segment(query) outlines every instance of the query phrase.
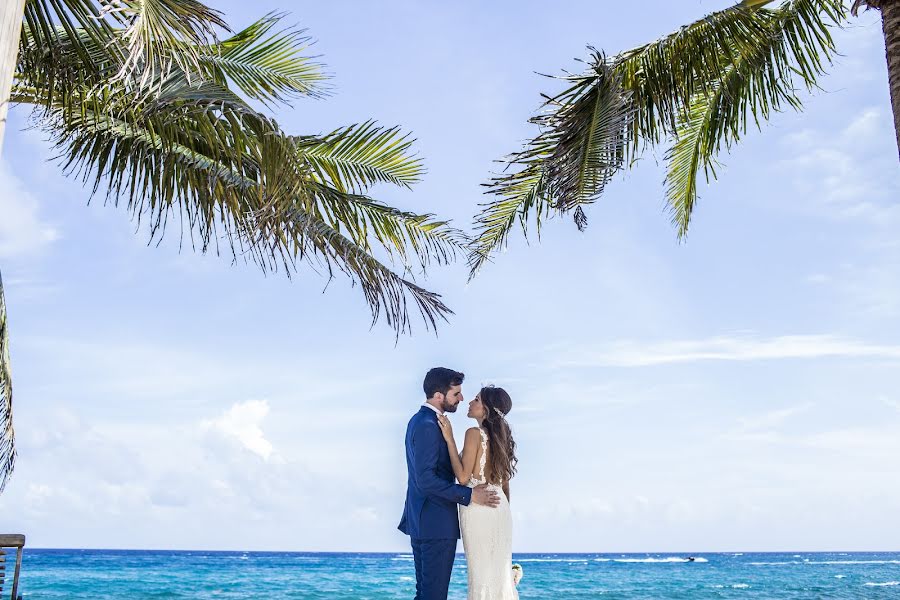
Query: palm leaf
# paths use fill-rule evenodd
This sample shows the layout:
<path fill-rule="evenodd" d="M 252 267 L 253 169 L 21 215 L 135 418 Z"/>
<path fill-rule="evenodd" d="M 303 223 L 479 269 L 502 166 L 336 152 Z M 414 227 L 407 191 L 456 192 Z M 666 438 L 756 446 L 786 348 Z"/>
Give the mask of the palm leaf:
<path fill-rule="evenodd" d="M 116 34 L 113 29 L 100 15 L 93 0 L 28 0 L 25 6 L 24 19 L 17 60 L 16 77 L 45 90 L 48 101 L 64 100 L 73 88 L 90 80 L 95 81 L 104 76 L 113 64 L 115 72 L 120 68 L 125 56 L 119 45 L 112 43 Z"/>
<path fill-rule="evenodd" d="M 580 206 L 593 202 L 602 192 L 615 173 L 622 168 L 626 154 L 627 130 L 632 116 L 627 93 L 623 91 L 617 76 L 601 55 L 597 54 L 594 73 L 588 76 L 570 77 L 571 87 L 546 102 L 546 112 L 532 119 L 542 130 L 522 153 L 511 156 L 506 167 L 513 173 L 498 176 L 489 181 L 487 193 L 496 196 L 495 200 L 483 205 L 475 225 L 478 236 L 469 253 L 470 280 L 490 258 L 491 254 L 505 245 L 510 231 L 518 220 L 527 236 L 528 214 L 534 208 L 538 235 L 543 218 L 554 212 L 565 213 L 574 209 L 576 226 L 583 230 L 587 220 Z"/>
<path fill-rule="evenodd" d="M 331 274 L 333 266 L 359 284 L 376 320 L 381 316 L 400 333 L 409 330 L 407 293 L 430 327 L 450 313 L 437 296 L 404 279 L 372 257 L 360 256 L 371 249 L 368 235 L 407 260 L 406 244 L 424 265 L 430 259 L 447 262 L 464 243 L 456 230 L 428 216 L 394 210 L 369 198 L 341 193 L 316 180 L 296 148 L 296 140 L 280 131 L 274 123 L 253 112 L 215 84 L 207 82 L 207 100 L 200 100 L 197 86 L 180 83 L 154 84 L 161 97 L 136 105 L 133 96 L 123 93 L 117 98 L 96 97 L 99 92 L 110 93 L 111 87 L 87 90 L 80 116 L 70 115 L 48 122 L 64 159 L 64 169 L 90 183 L 96 192 L 104 184 L 113 203 L 123 200 L 135 220 L 148 222 L 152 240 L 162 238 L 170 219 L 177 219 L 197 250 L 219 252 L 219 241 L 224 239 L 234 258 L 247 257 L 265 270 L 283 267 L 289 272 L 296 270 L 298 260 L 323 261 Z"/>
<path fill-rule="evenodd" d="M 581 229 L 587 221 L 581 205 L 595 201 L 615 173 L 634 162 L 642 150 L 673 138 L 674 144 L 668 153 L 667 196 L 680 236 L 684 237 L 696 199 L 698 169 L 703 166 L 708 176 L 715 176 L 714 157 L 723 144 L 727 147 L 739 139 L 751 117 L 757 126 L 784 105 L 800 108 L 793 81 L 796 76 L 811 90 L 835 51 L 829 29 L 847 18 L 841 0 L 789 0 L 775 9 L 766 8 L 772 0 L 743 0 L 651 43 L 618 54 L 610 60 L 594 50 L 585 75 L 560 77 L 568 86 L 545 101 L 546 113 L 531 120 L 542 129 L 510 162 L 520 170 L 488 182 L 489 193 L 497 193 L 498 199 L 483 206 L 475 221 L 478 236 L 469 259 L 473 275 L 496 249 L 503 245 L 517 218 L 527 235 L 528 212 L 533 210 L 538 218 L 552 210 L 564 212 L 574 209 L 576 223 Z"/>
<path fill-rule="evenodd" d="M 107 12 L 126 25 L 120 36 L 127 52 L 127 56 L 119 74 L 120 79 L 134 79 L 141 89 L 150 83 L 167 77 L 174 66 L 189 74 L 199 68 L 202 50 L 216 41 L 216 28 L 228 30 L 228 25 L 223 19 L 221 13 L 208 7 L 197 0 L 115 0 Z"/>
<path fill-rule="evenodd" d="M 0 493 L 4 489 L 14 468 L 16 456 L 12 412 L 12 387 L 10 366 L 8 327 L 5 300 L 2 279 L 0 276 Z"/>
<path fill-rule="evenodd" d="M 337 230 L 344 230 L 353 243 L 372 253 L 372 239 L 391 257 L 398 254 L 407 272 L 413 267 L 410 263 L 413 256 L 422 270 L 434 261 L 440 264 L 450 264 L 459 253 L 466 254 L 470 239 L 465 233 L 451 226 L 449 222 L 435 219 L 434 215 L 406 212 L 383 204 L 363 195 L 345 192 L 316 181 L 311 187 L 319 204 L 317 212 L 328 225 Z"/>
<path fill-rule="evenodd" d="M 631 119 L 630 100 L 613 68 L 600 53 L 596 53 L 594 61 L 595 74 L 590 78 L 591 86 L 575 85 L 570 93 L 558 96 L 552 102 L 554 111 L 536 122 L 549 130 L 548 136 L 555 141 L 554 153 L 549 157 L 546 177 L 548 181 L 547 188 L 553 191 L 552 204 L 559 212 L 566 212 L 583 204 L 591 203 L 601 194 L 612 177 L 622 168 L 625 157 L 626 132 Z M 583 229 L 584 222 L 579 222 L 579 228 Z"/>
<path fill-rule="evenodd" d="M 297 137 L 298 152 L 322 181 L 342 192 L 363 193 L 376 183 L 384 182 L 407 187 L 420 180 L 424 172 L 422 161 L 409 153 L 414 140 L 396 127 L 387 128 L 378 126 L 372 121 L 355 124 L 337 130 L 323 137 Z"/>
<path fill-rule="evenodd" d="M 255 244 L 266 247 L 268 256 L 280 257 L 286 265 L 294 265 L 296 260 L 314 255 L 320 259 L 331 276 L 335 268 L 347 275 L 355 285 L 359 285 L 371 310 L 373 325 L 382 316 L 397 334 L 411 332 L 411 323 L 409 317 L 410 299 L 429 328 L 436 330 L 438 320 L 444 320 L 453 312 L 441 301 L 439 296 L 396 274 L 375 258 L 367 251 L 311 213 L 301 210 L 274 211 L 264 210 L 258 213 L 254 228 Z"/>
<path fill-rule="evenodd" d="M 486 185 L 488 194 L 495 196 L 495 200 L 481 205 L 481 210 L 475 221 L 476 238 L 471 245 L 468 263 L 470 268 L 469 279 L 470 281 L 490 259 L 492 254 L 501 249 L 507 244 L 509 235 L 518 219 L 524 234 L 528 236 L 528 219 L 533 210 L 535 217 L 537 232 L 539 236 L 542 220 L 550 214 L 551 206 L 547 193 L 546 158 L 537 148 L 533 148 L 528 154 L 524 153 L 510 158 L 509 164 L 525 165 L 520 169 L 509 174 L 497 176 Z"/>
<path fill-rule="evenodd" d="M 735 60 L 725 65 L 723 79 L 709 83 L 709 89 L 695 96 L 685 116 L 680 118 L 673 146 L 667 154 L 667 200 L 680 240 L 686 236 L 697 197 L 697 176 L 699 167 L 703 166 L 707 181 L 715 177 L 714 161 L 722 146 L 729 148 L 745 133 L 751 120 L 758 130 L 773 112 L 779 111 L 786 105 L 798 110 L 803 107 L 794 81 L 796 75 L 807 89 L 815 87 L 817 77 L 824 73 L 826 64 L 831 62 L 835 49 L 828 27 L 843 19 L 843 8 L 840 1 L 794 0 L 767 14 L 769 33 L 767 42 L 742 51 L 734 49 Z"/>
<path fill-rule="evenodd" d="M 322 84 L 327 78 L 322 70 L 322 66 L 303 54 L 308 49 L 311 39 L 301 30 L 290 28 L 272 33 L 273 28 L 282 20 L 282 15 L 270 14 L 227 39 L 199 49 L 199 63 L 209 70 L 209 75 L 220 82 L 230 81 L 247 96 L 265 103 L 286 102 L 299 96 L 321 96 L 324 92 Z"/>

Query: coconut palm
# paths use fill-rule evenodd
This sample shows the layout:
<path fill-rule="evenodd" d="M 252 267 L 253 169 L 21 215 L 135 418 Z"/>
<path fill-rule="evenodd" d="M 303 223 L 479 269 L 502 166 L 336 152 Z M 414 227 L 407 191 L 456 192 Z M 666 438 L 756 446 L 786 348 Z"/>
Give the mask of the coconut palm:
<path fill-rule="evenodd" d="M 592 48 L 585 74 L 564 76 L 565 89 L 547 99 L 534 122 L 540 131 L 522 150 L 507 159 L 507 171 L 489 181 L 487 193 L 493 197 L 476 217 L 477 239 L 470 254 L 470 276 L 474 276 L 496 250 L 503 247 L 518 220 L 527 236 L 531 223 L 539 234 L 542 221 L 549 216 L 571 213 L 579 230 L 587 224 L 584 206 L 596 201 L 614 175 L 631 166 L 644 150 L 664 145 L 667 167 L 665 195 L 679 239 L 686 237 L 697 198 L 698 181 L 702 171 L 707 181 L 716 177 L 717 156 L 737 143 L 750 127 L 760 128 L 776 111 L 802 108 L 800 92 L 813 90 L 836 52 L 830 29 L 843 24 L 849 16 L 841 0 L 743 0 L 649 44 L 610 57 Z M 881 10 L 888 57 L 892 99 L 900 146 L 900 0 L 856 0 L 851 9 L 854 13 L 864 7 Z"/>
<path fill-rule="evenodd" d="M 372 187 L 382 182 L 408 188 L 423 175 L 422 161 L 411 153 L 412 138 L 398 130 L 367 121 L 320 135 L 288 135 L 261 107 L 283 104 L 300 97 L 327 95 L 328 90 L 321 66 L 306 54 L 310 39 L 295 27 L 282 27 L 280 15 L 268 15 L 234 34 L 219 13 L 194 0 L 31 0 L 26 1 L 11 96 L 14 102 L 33 106 L 33 120 L 50 134 L 65 172 L 82 181 L 117 207 L 121 205 L 158 240 L 173 226 L 196 251 L 222 253 L 291 275 L 303 263 L 329 277 L 342 273 L 360 288 L 375 320 L 384 319 L 398 334 L 411 331 L 410 309 L 418 311 L 429 329 L 450 313 L 438 295 L 418 286 L 414 277 L 432 263 L 445 264 L 466 247 L 465 235 L 432 216 L 392 208 L 370 196 Z M 0 488 L 13 469 L 14 453 L 6 315 L 0 286 Z"/>

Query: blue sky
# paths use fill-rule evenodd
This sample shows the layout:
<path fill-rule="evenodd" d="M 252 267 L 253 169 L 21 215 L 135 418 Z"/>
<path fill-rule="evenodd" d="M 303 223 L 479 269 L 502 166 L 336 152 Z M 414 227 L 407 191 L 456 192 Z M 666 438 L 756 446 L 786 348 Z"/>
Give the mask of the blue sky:
<path fill-rule="evenodd" d="M 26 111 L 13 109 L 0 165 L 0 253 L 12 334 L 19 464 L 0 502 L 0 530 L 24 531 L 34 547 L 179 548 L 405 551 L 408 541 L 396 530 L 405 491 L 402 431 L 420 399 L 420 379 L 429 367 L 442 364 L 467 372 L 466 398 L 488 381 L 506 387 L 515 401 L 510 418 L 520 447 L 520 473 L 512 485 L 516 551 L 841 550 L 897 549 L 900 501 L 900 396 L 895 381 L 900 358 L 900 208 L 896 203 L 900 189 L 879 22 L 869 13 L 836 35 L 842 54 L 803 114 L 783 114 L 724 158 L 719 181 L 703 189 L 688 243 L 679 244 L 664 209 L 662 155 L 648 154 L 589 210 L 590 226 L 582 235 L 567 218 L 549 223 L 540 244 L 528 245 L 516 234 L 508 250 L 467 286 L 464 263 L 433 271 L 427 281 L 457 313 L 436 338 L 421 327 L 396 345 L 387 325 L 373 327 L 359 291 L 339 280 L 330 285 L 308 270 L 292 281 L 214 256 L 180 252 L 175 235 L 156 248 L 122 213 L 62 176 L 40 131 L 26 130 Z M 429 172 L 413 191 L 379 189 L 378 197 L 404 208 L 438 213 L 467 228 L 494 162 L 532 134 L 526 121 L 552 83 L 534 73 L 576 69 L 588 43 L 614 53 L 662 35 L 728 2 L 567 3 L 553 11 L 544 3 L 385 2 L 300 4 L 290 18 L 308 28 L 334 77 L 335 97 L 276 111 L 288 132 L 314 133 L 370 118 L 414 132 Z M 236 27 L 286 5 L 277 0 L 215 3 Z M 459 434 L 468 424 L 460 412 L 453 421 Z"/>

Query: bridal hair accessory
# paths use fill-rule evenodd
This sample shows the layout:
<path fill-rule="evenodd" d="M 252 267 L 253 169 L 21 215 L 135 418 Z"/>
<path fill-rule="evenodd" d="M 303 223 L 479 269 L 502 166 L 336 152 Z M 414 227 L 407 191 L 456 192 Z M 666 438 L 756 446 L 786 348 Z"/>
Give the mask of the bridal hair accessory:
<path fill-rule="evenodd" d="M 505 418 L 505 413 L 495 407 L 493 407 L 495 412 L 502 418 Z"/>

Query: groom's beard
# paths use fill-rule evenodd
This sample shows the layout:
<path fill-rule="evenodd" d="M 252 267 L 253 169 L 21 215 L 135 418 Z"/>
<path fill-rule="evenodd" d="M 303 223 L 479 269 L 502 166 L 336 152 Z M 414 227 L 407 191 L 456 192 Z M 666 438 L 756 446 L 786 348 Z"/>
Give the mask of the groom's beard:
<path fill-rule="evenodd" d="M 442 403 L 442 411 L 448 413 L 455 413 L 458 407 L 458 403 L 451 405 L 448 401 L 444 400 Z"/>

